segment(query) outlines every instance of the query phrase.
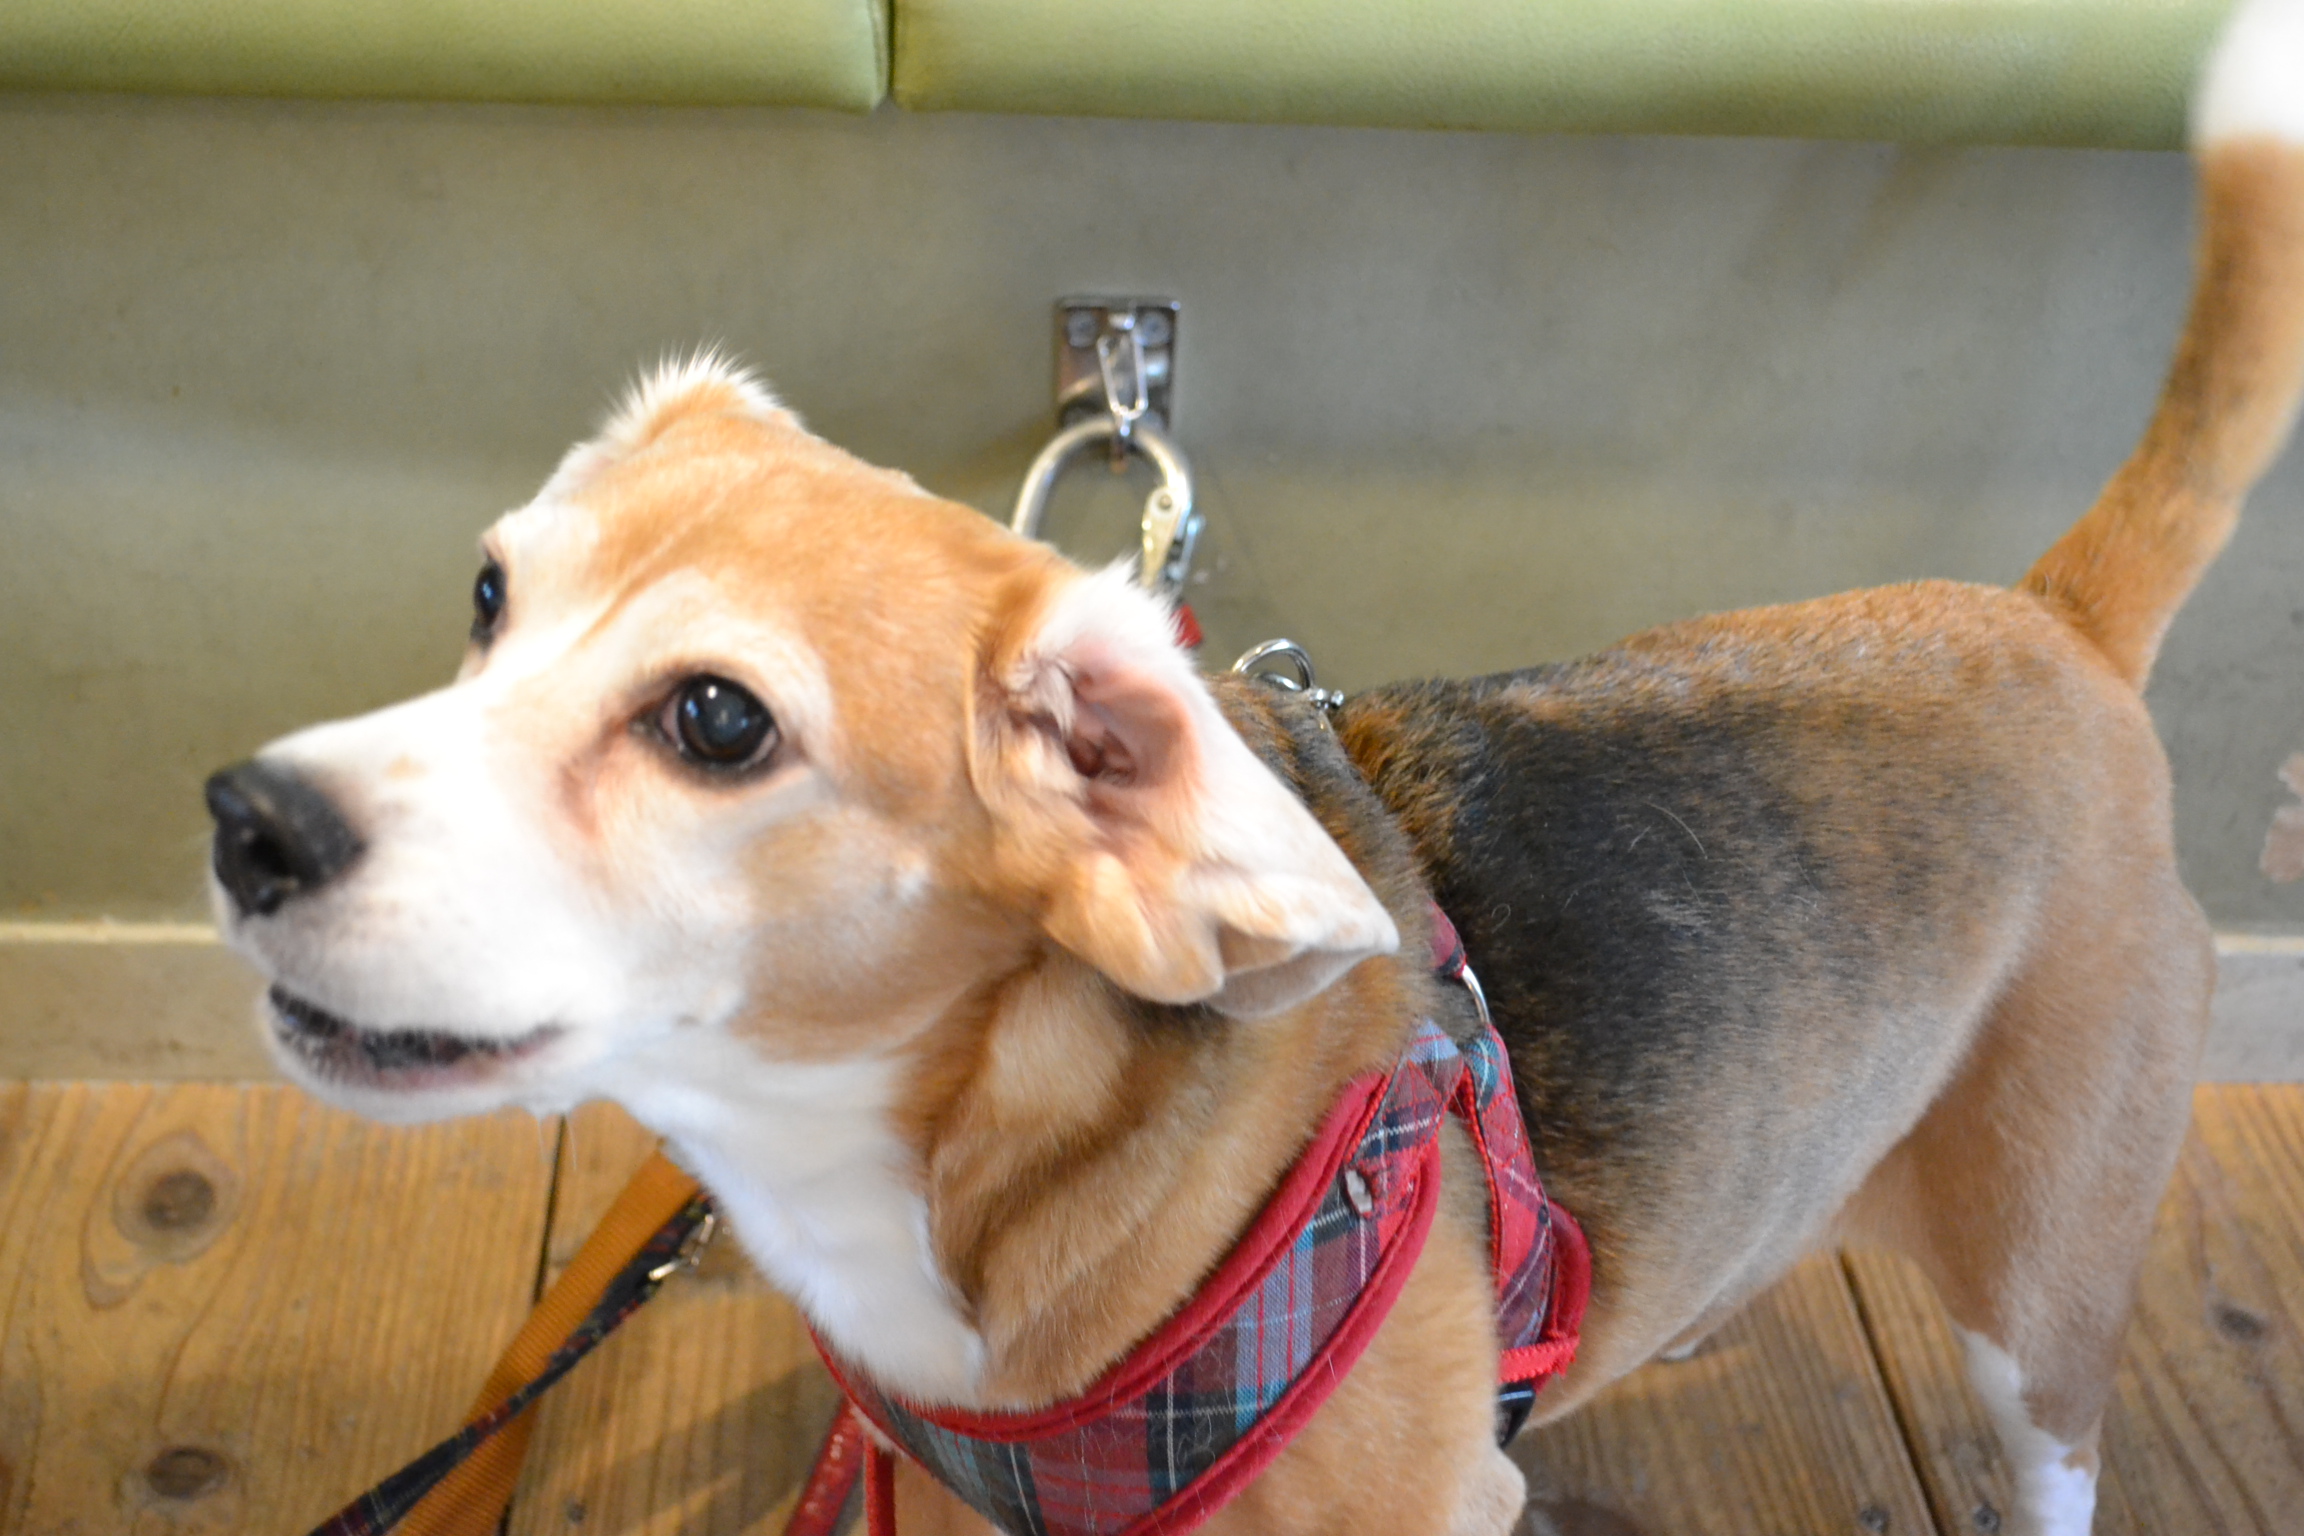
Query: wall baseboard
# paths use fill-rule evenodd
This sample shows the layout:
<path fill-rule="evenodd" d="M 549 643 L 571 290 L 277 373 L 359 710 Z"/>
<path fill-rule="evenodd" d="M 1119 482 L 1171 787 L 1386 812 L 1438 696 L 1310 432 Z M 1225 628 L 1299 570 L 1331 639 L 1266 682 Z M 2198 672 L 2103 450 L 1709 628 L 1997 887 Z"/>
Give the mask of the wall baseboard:
<path fill-rule="evenodd" d="M 2304 1082 L 2304 935 L 2217 935 L 2218 976 L 2213 1025 L 2202 1064 L 2203 1082 Z"/>
<path fill-rule="evenodd" d="M 277 1077 L 254 1024 L 257 978 L 202 924 L 0 922 L 0 1079 L 255 1081 Z M 2219 979 L 2213 1027 L 2202 1066 L 2203 1081 L 2304 1082 L 2304 936 L 2226 935 L 2218 935 Z"/>
<path fill-rule="evenodd" d="M 250 1081 L 277 1077 L 254 1021 L 259 979 L 205 924 L 0 922 L 0 1078 L 63 1080 Z"/>

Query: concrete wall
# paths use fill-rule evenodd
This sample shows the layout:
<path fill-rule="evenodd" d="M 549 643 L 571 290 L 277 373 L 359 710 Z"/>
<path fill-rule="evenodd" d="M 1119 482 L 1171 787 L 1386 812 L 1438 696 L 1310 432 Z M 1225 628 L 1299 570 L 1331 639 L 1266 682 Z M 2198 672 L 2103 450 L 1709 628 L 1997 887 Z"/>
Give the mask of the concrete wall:
<path fill-rule="evenodd" d="M 707 338 L 739 349 L 825 434 L 983 508 L 1001 507 L 1048 426 L 1048 304 L 1068 290 L 1148 291 L 1185 301 L 1177 431 L 1201 470 L 1210 525 L 1196 598 L 1216 661 L 1271 633 L 1293 634 L 1342 685 L 1559 658 L 1672 616 L 1924 575 L 2008 581 L 2088 502 L 2146 415 L 2186 291 L 2190 177 L 2175 156 L 1734 141 L 1578 139 L 790 112 L 673 112 L 0 96 L 0 914 L 22 919 L 198 916 L 203 773 L 292 725 L 385 702 L 443 679 L 457 657 L 478 530 L 530 490 L 639 363 Z M 2150 697 L 2175 758 L 2184 870 L 2223 929 L 2304 929 L 2304 892 L 2265 884 L 2253 865 L 2280 791 L 2272 771 L 2304 734 L 2304 455 L 2261 494 L 2237 543 L 2176 626 Z M 1119 552 L 1141 487 L 1073 484 L 1051 529 L 1069 550 Z"/>

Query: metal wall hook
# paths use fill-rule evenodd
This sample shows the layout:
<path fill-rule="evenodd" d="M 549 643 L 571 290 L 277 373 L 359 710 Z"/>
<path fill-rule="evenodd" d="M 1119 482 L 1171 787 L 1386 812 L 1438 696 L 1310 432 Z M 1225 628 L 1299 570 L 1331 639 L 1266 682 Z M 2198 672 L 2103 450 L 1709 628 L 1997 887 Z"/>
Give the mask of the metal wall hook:
<path fill-rule="evenodd" d="M 1165 428 L 1174 422 L 1173 402 L 1176 350 L 1181 308 L 1173 299 L 1074 297 L 1061 300 L 1055 308 L 1055 403 L 1059 423 L 1068 425 L 1084 414 L 1105 414 L 1117 402 L 1143 405 L 1140 413 Z"/>
<path fill-rule="evenodd" d="M 1011 519 L 1013 531 L 1036 539 L 1054 486 L 1071 459 L 1091 445 L 1108 444 L 1113 471 L 1124 470 L 1131 453 L 1150 462 L 1162 479 L 1145 503 L 1138 560 L 1139 582 L 1148 589 L 1180 601 L 1203 520 L 1195 509 L 1193 479 L 1188 461 L 1167 434 L 1174 376 L 1174 346 L 1179 308 L 1173 300 L 1076 298 L 1061 301 L 1056 307 L 1057 411 L 1063 427 L 1035 458 L 1024 477 Z"/>

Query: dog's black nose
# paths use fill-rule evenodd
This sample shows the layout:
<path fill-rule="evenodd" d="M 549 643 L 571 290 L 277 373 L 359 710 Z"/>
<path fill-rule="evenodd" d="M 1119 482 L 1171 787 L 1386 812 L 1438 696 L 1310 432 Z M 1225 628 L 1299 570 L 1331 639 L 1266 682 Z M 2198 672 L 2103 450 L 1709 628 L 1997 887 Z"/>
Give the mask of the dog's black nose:
<path fill-rule="evenodd" d="M 205 784 L 205 800 L 216 824 L 212 860 L 218 879 L 243 914 L 269 916 L 290 899 L 323 886 L 350 865 L 363 848 L 357 836 L 324 794 L 286 769 L 251 760 L 214 773 Z"/>

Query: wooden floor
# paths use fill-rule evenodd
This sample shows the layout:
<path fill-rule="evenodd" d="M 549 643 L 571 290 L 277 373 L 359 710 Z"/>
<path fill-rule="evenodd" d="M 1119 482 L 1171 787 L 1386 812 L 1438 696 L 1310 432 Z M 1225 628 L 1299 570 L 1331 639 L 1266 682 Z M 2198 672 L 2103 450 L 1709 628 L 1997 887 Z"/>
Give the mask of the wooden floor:
<path fill-rule="evenodd" d="M 565 1261 L 649 1143 L 614 1111 L 586 1109 L 561 1126 L 513 1116 L 410 1130 L 373 1127 L 275 1087 L 0 1084 L 0 1534 L 300 1532 L 452 1426 L 552 1265 Z M 1575 1419 L 1523 1440 L 1545 1511 L 1563 1536 L 1993 1534 L 2007 1506 L 2007 1477 L 1932 1298 L 1898 1263 L 1855 1255 L 1814 1259 L 1683 1363 L 1650 1366 Z M 2195 1131 L 2162 1213 L 2107 1432 L 2099 1533 L 2304 1533 L 2304 1086 L 2202 1088 Z M 514 1536 L 776 1532 L 834 1399 L 795 1319 L 722 1245 L 549 1399 L 510 1525 Z"/>

